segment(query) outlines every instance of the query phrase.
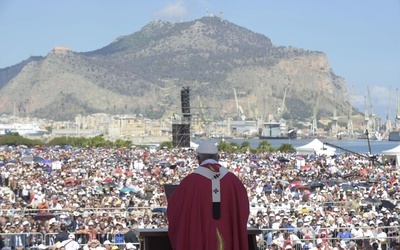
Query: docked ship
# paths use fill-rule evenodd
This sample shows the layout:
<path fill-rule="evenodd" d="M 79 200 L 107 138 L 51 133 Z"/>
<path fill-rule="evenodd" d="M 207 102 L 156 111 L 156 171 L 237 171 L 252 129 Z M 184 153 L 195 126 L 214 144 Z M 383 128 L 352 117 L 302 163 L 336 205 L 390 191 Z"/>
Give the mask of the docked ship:
<path fill-rule="evenodd" d="M 10 134 L 13 133 L 17 133 L 21 136 L 25 137 L 36 136 L 41 136 L 49 132 L 45 129 L 41 129 L 38 125 L 34 124 L 26 124 L 14 123 L 12 124 L 0 124 L 0 135 Z"/>
<path fill-rule="evenodd" d="M 292 129 L 287 130 L 286 123 L 283 121 L 278 122 L 276 121 L 272 121 L 268 122 L 263 122 L 262 127 L 258 137 L 260 138 L 258 139 L 296 139 L 297 135 L 297 134 L 296 130 Z"/>
<path fill-rule="evenodd" d="M 391 131 L 388 136 L 388 141 L 400 141 L 400 131 Z"/>
<path fill-rule="evenodd" d="M 376 132 L 373 134 L 366 135 L 365 133 L 363 134 L 359 134 L 357 135 L 357 139 L 367 139 L 379 141 L 383 140 L 384 136 L 385 135 L 382 135 L 378 132 Z"/>

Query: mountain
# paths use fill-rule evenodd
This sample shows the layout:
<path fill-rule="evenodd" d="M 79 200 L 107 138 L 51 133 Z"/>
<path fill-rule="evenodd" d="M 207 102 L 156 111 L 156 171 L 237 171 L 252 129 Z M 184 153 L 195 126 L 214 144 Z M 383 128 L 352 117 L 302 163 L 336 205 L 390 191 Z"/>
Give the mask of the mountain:
<path fill-rule="evenodd" d="M 181 113 L 180 91 L 182 87 L 189 86 L 191 99 L 191 111 L 194 115 L 203 111 L 212 119 L 220 119 L 237 116 L 239 105 L 246 117 L 265 117 L 280 108 L 285 95 L 285 105 L 283 116 L 289 119 L 309 119 L 313 114 L 313 110 L 319 95 L 318 116 L 331 117 L 335 107 L 339 114 L 347 114 L 349 108 L 345 80 L 334 74 L 324 53 L 291 47 L 275 46 L 268 37 L 216 17 L 205 17 L 190 22 L 172 23 L 157 20 L 149 23 L 139 31 L 129 35 L 120 37 L 107 46 L 94 51 L 78 53 L 64 47 L 55 47 L 46 57 L 32 57 L 16 65 L 0 70 L 0 113 L 12 113 L 15 106 L 20 116 L 28 116 L 60 120 L 72 119 L 78 114 L 86 115 L 99 112 L 111 114 L 142 114 L 148 117 L 159 118 Z"/>

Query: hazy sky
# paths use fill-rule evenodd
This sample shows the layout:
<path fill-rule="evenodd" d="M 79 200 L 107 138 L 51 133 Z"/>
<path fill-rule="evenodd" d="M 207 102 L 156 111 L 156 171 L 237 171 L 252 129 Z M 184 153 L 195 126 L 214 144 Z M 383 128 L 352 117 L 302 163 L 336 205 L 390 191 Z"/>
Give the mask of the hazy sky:
<path fill-rule="evenodd" d="M 136 32 L 155 18 L 172 22 L 196 20 L 207 14 L 222 15 L 228 21 L 268 37 L 277 46 L 294 46 L 308 50 L 325 52 L 334 73 L 346 79 L 348 90 L 352 95 L 352 103 L 364 112 L 364 98 L 367 94 L 367 86 L 369 86 L 375 112 L 386 120 L 386 115 L 391 99 L 391 117 L 395 116 L 396 88 L 400 88 L 400 0 L 282 0 L 254 0 L 250 1 L 236 0 L 155 0 L 148 1 L 130 0 L 24 0 L 0 0 L 0 68 L 4 68 L 18 63 L 32 56 L 45 56 L 56 46 L 68 46 L 72 51 L 83 52 L 95 50 L 107 45 L 118 37 Z"/>

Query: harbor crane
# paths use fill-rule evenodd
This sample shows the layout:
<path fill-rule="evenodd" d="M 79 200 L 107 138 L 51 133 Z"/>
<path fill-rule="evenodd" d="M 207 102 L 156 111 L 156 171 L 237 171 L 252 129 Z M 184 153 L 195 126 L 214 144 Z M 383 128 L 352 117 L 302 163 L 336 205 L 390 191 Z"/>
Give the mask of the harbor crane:
<path fill-rule="evenodd" d="M 234 88 L 233 87 L 234 92 L 235 102 L 236 102 L 237 116 L 238 120 L 240 120 L 244 121 L 246 119 L 246 115 L 245 117 L 242 107 L 239 105 L 237 97 L 236 89 Z"/>
<path fill-rule="evenodd" d="M 351 92 L 349 99 L 349 109 L 347 125 L 347 132 L 349 137 L 352 137 L 354 132 L 353 128 L 352 115 L 353 108 L 351 102 L 351 98 L 352 100 L 351 96 L 352 94 Z M 354 86 L 352 86 L 352 91 L 353 93 Z"/>
<path fill-rule="evenodd" d="M 333 117 L 332 121 L 333 119 L 332 130 L 332 134 L 333 134 L 337 136 L 338 136 L 338 119 L 337 112 L 336 108 L 334 108 L 333 113 Z"/>
<path fill-rule="evenodd" d="M 369 110 L 369 117 L 368 126 L 368 131 L 373 132 L 377 131 L 376 130 L 376 125 L 375 116 L 373 108 L 372 100 L 371 99 L 370 90 L 369 86 L 367 86 L 368 92 Z"/>
<path fill-rule="evenodd" d="M 391 86 L 389 89 L 389 95 L 388 108 L 386 116 L 386 123 L 385 136 L 387 133 L 387 135 L 391 132 L 392 128 L 392 124 L 390 119 L 391 119 L 390 109 L 391 101 Z"/>
<path fill-rule="evenodd" d="M 369 125 L 369 116 L 367 106 L 367 98 L 368 97 L 364 96 L 364 131 L 366 131 L 370 128 L 368 127 Z"/>
<path fill-rule="evenodd" d="M 284 93 L 284 94 L 282 102 L 281 107 L 278 107 L 277 112 L 277 117 L 276 119 L 277 121 L 281 121 L 283 113 L 284 113 L 285 109 L 285 103 L 287 92 L 289 88 L 289 86 L 286 86 Z"/>
<path fill-rule="evenodd" d="M 311 128 L 311 132 L 313 136 L 316 136 L 318 131 L 317 124 L 317 115 L 319 103 L 320 96 L 320 92 L 318 92 L 318 93 L 315 106 L 313 108 L 313 114 Z"/>
<path fill-rule="evenodd" d="M 396 87 L 396 114 L 395 118 L 396 120 L 400 120 L 400 112 L 399 99 L 398 90 Z"/>

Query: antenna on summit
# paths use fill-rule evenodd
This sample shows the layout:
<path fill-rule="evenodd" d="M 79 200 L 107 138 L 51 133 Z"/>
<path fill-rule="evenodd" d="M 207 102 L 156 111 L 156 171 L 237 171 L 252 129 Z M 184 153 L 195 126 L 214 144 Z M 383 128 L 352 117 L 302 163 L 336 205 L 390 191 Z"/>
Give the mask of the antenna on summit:
<path fill-rule="evenodd" d="M 209 15 L 208 8 L 206 8 L 206 17 L 210 16 Z"/>
<path fill-rule="evenodd" d="M 222 10 L 220 13 L 220 21 L 224 21 L 224 18 Z"/>

